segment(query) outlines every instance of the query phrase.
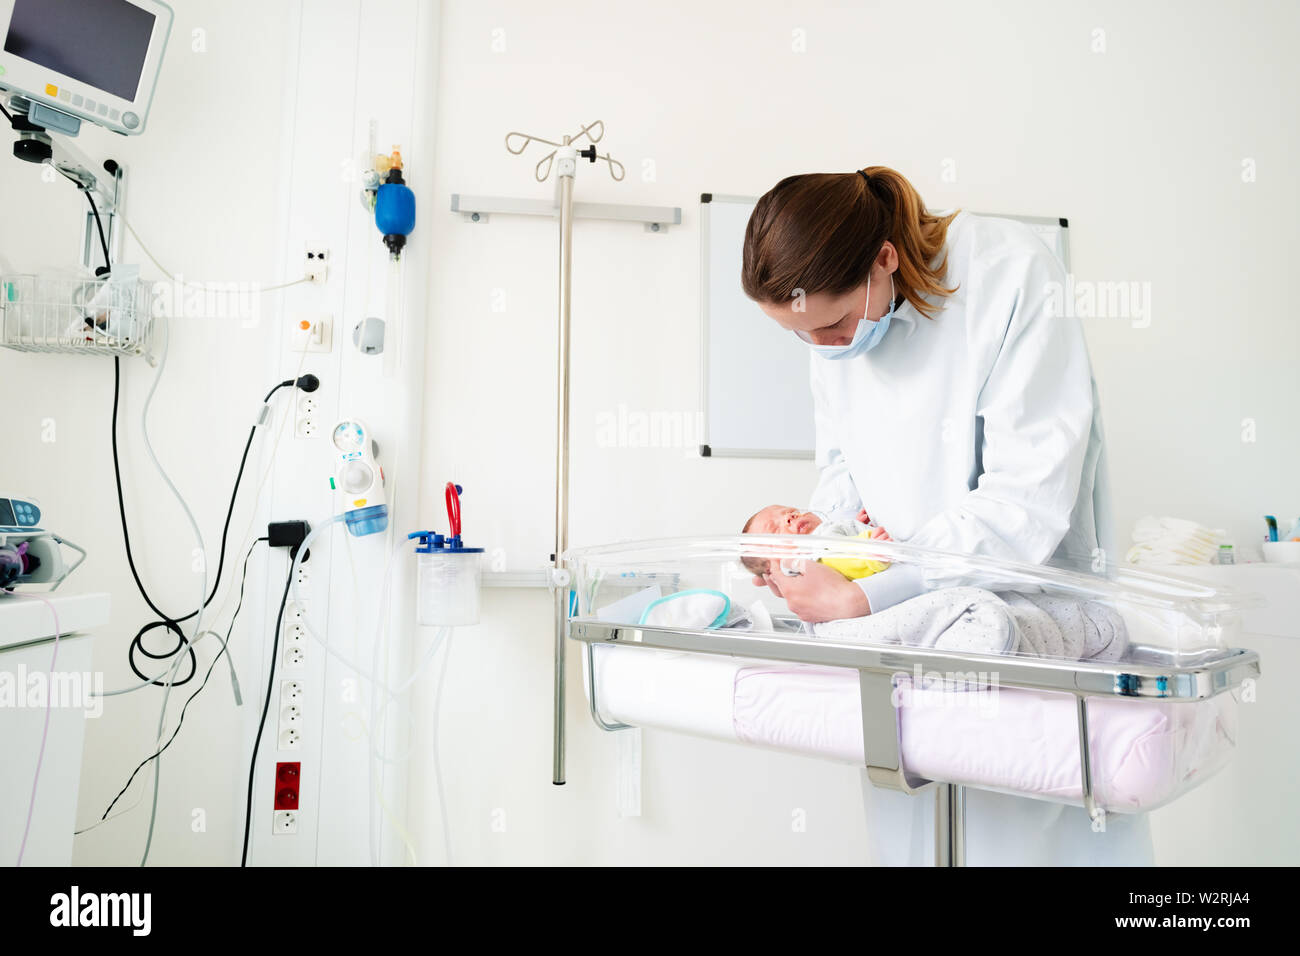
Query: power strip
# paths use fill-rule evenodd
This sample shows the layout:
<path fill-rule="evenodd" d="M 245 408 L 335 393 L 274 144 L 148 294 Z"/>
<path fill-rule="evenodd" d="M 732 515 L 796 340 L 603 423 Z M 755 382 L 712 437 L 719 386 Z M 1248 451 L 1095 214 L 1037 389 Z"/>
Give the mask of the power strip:
<path fill-rule="evenodd" d="M 276 762 L 275 798 L 272 829 L 276 835 L 297 833 L 298 827 L 300 762 Z M 301 729 L 303 718 L 303 683 L 292 679 L 283 679 L 279 687 L 279 709 L 277 747 L 278 751 L 296 751 L 301 749 Z"/>

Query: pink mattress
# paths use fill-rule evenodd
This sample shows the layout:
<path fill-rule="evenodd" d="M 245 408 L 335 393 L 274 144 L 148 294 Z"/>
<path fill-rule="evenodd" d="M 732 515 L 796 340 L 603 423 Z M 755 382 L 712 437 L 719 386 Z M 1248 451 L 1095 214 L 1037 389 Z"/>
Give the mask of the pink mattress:
<path fill-rule="evenodd" d="M 751 661 L 717 656 L 606 647 L 596 649 L 596 670 L 601 714 L 636 726 L 657 727 L 863 765 L 864 761 L 858 672 L 852 669 Z M 1074 804 L 1082 802 L 1075 698 L 1069 695 L 1010 688 L 962 691 L 912 688 L 906 679 L 899 687 L 901 752 L 906 770 L 921 777 Z M 1094 788 L 1099 805 L 1109 810 L 1130 811 L 1156 808 L 1207 778 L 1227 763 L 1236 741 L 1236 701 L 1229 693 L 1205 701 L 1179 703 L 1091 697 L 1088 703 Z"/>

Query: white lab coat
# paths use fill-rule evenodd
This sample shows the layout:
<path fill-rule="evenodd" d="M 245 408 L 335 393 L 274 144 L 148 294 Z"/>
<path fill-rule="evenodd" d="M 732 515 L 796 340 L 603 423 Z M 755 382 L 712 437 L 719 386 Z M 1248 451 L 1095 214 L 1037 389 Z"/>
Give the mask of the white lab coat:
<path fill-rule="evenodd" d="M 833 518 L 852 516 L 862 507 L 897 540 L 944 550 L 1087 569 L 1114 560 L 1100 408 L 1081 325 L 1075 318 L 1051 314 L 1052 290 L 1064 288 L 1064 270 L 1047 246 L 1023 223 L 962 213 L 948 226 L 946 287 L 958 286 L 931 320 L 906 303 L 897 308 L 886 337 L 868 354 L 836 362 L 810 356 L 820 477 L 810 508 Z M 1035 862 L 1045 847 L 1056 847 L 1059 863 L 1149 862 L 1150 835 L 1143 814 L 1095 835 L 1083 810 L 972 790 L 967 815 L 969 864 Z M 932 799 L 879 790 L 866 794 L 870 830 L 891 843 L 876 854 L 882 862 L 929 862 L 911 858 L 931 837 L 909 831 L 910 824 L 932 828 Z M 944 582 L 901 564 L 859 581 L 876 611 Z M 1067 833 L 1087 835 L 1087 852 L 1075 852 Z M 1001 832 L 1023 833 L 1022 841 L 997 837 Z"/>

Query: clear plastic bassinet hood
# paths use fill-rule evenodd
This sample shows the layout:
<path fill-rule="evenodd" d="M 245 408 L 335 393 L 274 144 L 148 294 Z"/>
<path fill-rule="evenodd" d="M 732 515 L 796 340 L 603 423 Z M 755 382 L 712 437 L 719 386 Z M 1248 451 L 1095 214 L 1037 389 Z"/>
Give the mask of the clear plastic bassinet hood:
<path fill-rule="evenodd" d="M 895 542 L 818 536 L 740 535 L 636 541 L 567 551 L 579 618 L 677 629 L 802 634 L 811 640 L 939 648 L 976 656 L 997 655 L 1061 660 L 1154 661 L 1177 667 L 1211 660 L 1234 646 L 1240 632 L 1240 611 L 1257 603 L 1254 598 L 1187 579 L 1156 575 L 1126 567 L 1090 574 L 919 548 Z M 831 566 L 845 575 L 918 573 L 928 590 L 922 596 L 858 619 L 802 622 L 768 586 L 755 586 L 755 571 L 766 571 L 777 582 L 804 573 L 811 562 Z"/>

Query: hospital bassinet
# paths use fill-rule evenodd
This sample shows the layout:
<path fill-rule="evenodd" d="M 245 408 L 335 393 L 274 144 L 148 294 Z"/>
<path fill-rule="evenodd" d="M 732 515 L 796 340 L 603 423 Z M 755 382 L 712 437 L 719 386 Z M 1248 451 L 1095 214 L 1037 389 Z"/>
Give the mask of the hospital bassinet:
<path fill-rule="evenodd" d="M 1108 574 L 1088 574 L 915 548 L 904 544 L 837 538 L 747 535 L 638 542 L 571 550 L 566 555 L 577 600 L 568 635 L 583 645 L 585 683 L 593 718 L 605 731 L 637 726 L 666 729 L 865 765 L 873 785 L 914 793 L 937 784 L 936 863 L 962 863 L 962 787 L 969 786 L 1084 806 L 1101 826 L 1107 813 L 1147 810 L 1165 804 L 1220 770 L 1236 747 L 1236 690 L 1259 675 L 1258 654 L 1234 647 L 1242 611 L 1253 599 L 1195 582 L 1123 568 Z M 918 572 L 936 601 L 949 594 L 985 603 L 989 625 L 1009 620 L 1010 639 L 1001 652 L 954 650 L 940 637 L 948 617 L 919 644 L 909 644 L 906 628 L 858 634 L 854 622 L 812 627 L 796 619 L 768 589 L 756 587 L 741 558 L 765 562 L 779 581 L 816 561 L 865 558 Z M 1109 633 L 1115 644 L 1082 660 L 1081 640 L 1027 638 L 1039 628 Z"/>

